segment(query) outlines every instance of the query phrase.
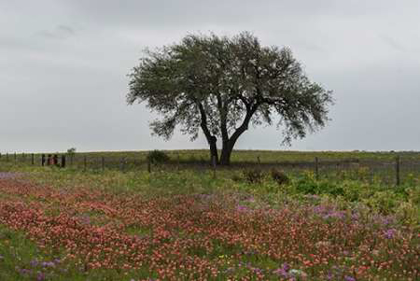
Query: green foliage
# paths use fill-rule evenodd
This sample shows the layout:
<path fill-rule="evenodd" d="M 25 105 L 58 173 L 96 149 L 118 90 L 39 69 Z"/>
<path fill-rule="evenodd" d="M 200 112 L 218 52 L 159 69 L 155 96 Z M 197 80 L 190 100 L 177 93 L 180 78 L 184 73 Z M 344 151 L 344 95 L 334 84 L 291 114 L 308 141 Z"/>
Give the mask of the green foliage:
<path fill-rule="evenodd" d="M 298 179 L 295 183 L 295 188 L 298 193 L 307 194 L 313 194 L 317 195 L 322 194 L 328 194 L 334 196 L 343 195 L 344 191 L 341 186 L 337 185 L 330 181 L 326 180 L 316 181 L 313 175 L 305 175 L 307 176 L 302 176 L 298 178 Z"/>
<path fill-rule="evenodd" d="M 251 184 L 257 184 L 262 183 L 262 182 L 264 178 L 264 174 L 262 170 L 260 169 L 246 169 L 248 170 L 244 170 L 243 173 L 245 181 Z"/>
<path fill-rule="evenodd" d="M 165 152 L 157 150 L 154 150 L 148 153 L 147 158 L 151 163 L 156 164 L 161 164 L 169 161 L 170 158 L 169 157 Z"/>
<path fill-rule="evenodd" d="M 367 198 L 363 198 L 362 200 L 369 208 L 382 214 L 390 214 L 398 204 L 398 196 L 393 192 L 389 190 L 385 190 L 387 191 L 379 191 L 374 193 L 371 197 Z"/>
<path fill-rule="evenodd" d="M 231 152 L 236 141 L 248 128 L 250 124 L 257 125 L 265 123 L 271 126 L 276 113 L 281 116 L 279 124 L 284 129 L 285 143 L 289 143 L 294 138 L 303 138 L 307 133 L 323 127 L 327 121 L 328 107 L 332 102 L 331 92 L 324 89 L 318 84 L 309 80 L 298 61 L 294 58 L 291 49 L 261 46 L 259 39 L 246 31 L 234 37 L 220 37 L 214 34 L 208 36 L 196 35 L 189 35 L 183 38 L 180 43 L 164 47 L 154 52 L 149 51 L 129 75 L 131 79 L 129 84 L 130 90 L 127 96 L 128 103 L 147 102 L 149 108 L 161 114 L 162 118 L 151 123 L 153 133 L 168 139 L 172 136 L 176 126 L 181 126 L 181 132 L 191 135 L 191 139 L 197 139 L 199 130 L 203 131 L 212 151 L 212 155 L 216 156 L 216 139 L 221 138 L 224 144 L 221 159 L 228 165 Z"/>
<path fill-rule="evenodd" d="M 272 179 L 280 185 L 288 184 L 290 181 L 289 177 L 282 171 L 277 169 L 272 169 L 270 172 Z"/>

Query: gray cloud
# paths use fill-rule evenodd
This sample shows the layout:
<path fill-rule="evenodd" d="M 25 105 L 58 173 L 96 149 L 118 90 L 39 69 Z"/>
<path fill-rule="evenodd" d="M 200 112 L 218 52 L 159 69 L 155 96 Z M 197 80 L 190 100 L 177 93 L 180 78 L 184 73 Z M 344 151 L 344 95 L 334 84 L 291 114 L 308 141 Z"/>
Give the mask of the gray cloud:
<path fill-rule="evenodd" d="M 47 30 L 41 31 L 38 33 L 40 36 L 52 39 L 65 39 L 71 36 L 74 36 L 76 33 L 74 29 L 68 26 L 60 24 L 53 29 L 51 30 Z"/>
<path fill-rule="evenodd" d="M 336 104 L 331 110 L 332 122 L 323 131 L 293 143 L 292 149 L 352 150 L 357 149 L 382 150 L 420 150 L 420 136 L 418 110 L 420 106 L 420 88 L 418 81 L 420 70 L 420 37 L 416 29 L 420 12 L 420 2 L 416 0 L 399 1 L 389 0 L 364 1 L 360 0 L 340 1 L 241 1 L 237 0 L 204 2 L 194 1 L 98 1 L 67 0 L 12 1 L 0 0 L 0 103 L 0 151 L 56 151 L 75 146 L 80 150 L 107 150 L 173 148 L 206 148 L 205 138 L 199 138 L 197 142 L 190 143 L 189 138 L 178 133 L 168 142 L 152 137 L 148 128 L 148 122 L 156 117 L 143 105 L 127 106 L 125 101 L 128 79 L 126 75 L 138 61 L 144 47 L 154 47 L 179 41 L 186 33 L 214 31 L 219 34 L 232 35 L 244 30 L 253 31 L 265 45 L 289 46 L 303 64 L 309 76 L 334 92 Z M 239 141 L 238 148 L 278 149 L 282 135 L 273 127 L 252 129 Z"/>

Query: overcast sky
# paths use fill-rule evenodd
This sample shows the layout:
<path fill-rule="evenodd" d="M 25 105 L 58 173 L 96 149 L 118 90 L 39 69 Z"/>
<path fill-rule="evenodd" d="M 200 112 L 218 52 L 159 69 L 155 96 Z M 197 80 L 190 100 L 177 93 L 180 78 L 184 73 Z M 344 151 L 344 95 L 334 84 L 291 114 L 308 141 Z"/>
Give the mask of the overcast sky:
<path fill-rule="evenodd" d="M 420 0 L 356 0 L 234 1 L 158 1 L 54 0 L 21 1 L 0 0 L 0 152 L 62 151 L 74 146 L 80 151 L 207 148 L 204 136 L 191 143 L 188 137 L 178 133 L 168 142 L 151 135 L 148 125 L 156 116 L 151 115 L 144 105 L 127 106 L 126 101 L 128 79 L 126 75 L 138 62 L 145 47 L 155 47 L 177 42 L 188 33 L 212 31 L 221 35 L 234 35 L 242 31 L 251 31 L 266 45 L 288 46 L 303 65 L 308 76 L 328 89 L 333 90 L 336 103 L 330 110 L 331 121 L 326 128 L 302 140 L 295 140 L 291 147 L 281 147 L 281 133 L 274 126 L 251 129 L 243 135 L 237 144 L 237 148 L 246 149 L 344 150 L 420 150 Z"/>

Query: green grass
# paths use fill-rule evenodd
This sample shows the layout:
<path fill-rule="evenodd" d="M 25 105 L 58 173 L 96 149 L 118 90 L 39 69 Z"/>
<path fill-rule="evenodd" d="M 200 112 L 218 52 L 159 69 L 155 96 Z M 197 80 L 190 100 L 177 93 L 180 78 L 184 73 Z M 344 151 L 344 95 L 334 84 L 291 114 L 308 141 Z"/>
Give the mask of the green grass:
<path fill-rule="evenodd" d="M 118 158 L 137 159 L 140 166 L 125 169 L 124 172 L 111 167 L 104 170 L 90 168 L 85 171 L 80 167 L 58 168 L 33 166 L 26 161 L 6 162 L 3 155 L 0 161 L 0 172 L 8 171 L 21 174 L 22 178 L 41 186 L 49 186 L 62 190 L 102 190 L 123 197 L 140 196 L 146 200 L 159 197 L 172 198 L 176 195 L 234 194 L 241 200 L 237 203 L 252 208 L 279 208 L 286 205 L 293 209 L 294 205 L 307 204 L 320 205 L 326 203 L 332 203 L 347 211 L 358 209 L 364 216 L 389 215 L 397 217 L 397 227 L 415 232 L 420 230 L 420 171 L 405 174 L 403 184 L 397 187 L 394 183 L 383 180 L 384 176 L 394 178 L 393 167 L 381 171 L 386 175 L 372 174 L 369 168 L 358 166 L 343 170 L 323 170 L 320 179 L 316 181 L 313 168 L 304 167 L 295 170 L 282 167 L 290 181 L 286 184 L 280 185 L 270 177 L 269 169 L 265 169 L 258 184 L 247 181 L 247 170 L 262 167 L 254 160 L 259 156 L 262 163 L 313 161 L 314 157 L 326 160 L 339 160 L 355 158 L 364 160 L 391 161 L 395 158 L 395 153 L 351 152 L 281 152 L 259 151 L 236 151 L 232 158 L 235 168 L 218 168 L 215 176 L 213 171 L 200 160 L 208 158 L 208 152 L 203 150 L 195 151 L 172 151 L 168 152 L 173 164 L 168 166 L 152 166 L 152 173 L 148 173 L 144 163 L 146 152 L 117 152 L 77 153 L 78 157 L 96 159 L 101 156 L 115 160 L 118 166 Z M 41 275 L 50 280 L 109 280 L 129 280 L 133 278 L 144 278 L 154 276 L 146 268 L 135 272 L 116 270 L 94 270 L 84 271 L 83 265 L 65 261 L 58 263 L 52 267 L 38 265 L 41 263 L 63 258 L 63 253 L 44 248 L 40 248 L 26 237 L 25 233 L 13 230 L 0 225 L 0 280 L 35 280 Z M 231 256 L 241 250 L 221 244 L 212 253 L 216 259 Z M 251 255 L 245 261 L 261 267 L 275 267 L 274 261 L 266 258 L 262 259 Z M 151 229 L 134 225 L 125 229 L 126 233 L 133 235 L 150 235 Z M 400 153 L 403 161 L 420 161 L 420 153 Z M 0 200 L 10 201 L 16 199 L 9 194 L 0 192 Z M 92 218 L 100 220 L 101 214 L 95 211 L 83 214 Z M 207 255 L 202 248 L 192 249 L 194 255 L 201 256 Z M 49 204 L 49 215 L 61 211 L 53 204 Z M 178 153 L 181 161 L 187 166 L 177 170 Z M 240 166 L 246 161 L 255 163 L 251 166 Z M 251 196 L 256 200 L 251 202 L 245 199 Z M 27 200 L 39 200 L 34 197 Z"/>
<path fill-rule="evenodd" d="M 275 151 L 240 150 L 232 152 L 231 167 L 218 167 L 218 170 L 240 170 L 244 168 L 256 168 L 269 169 L 275 166 L 288 172 L 297 174 L 306 169 L 314 170 L 315 157 L 319 159 L 319 172 L 322 177 L 336 177 L 342 173 L 351 173 L 355 171 L 357 175 L 362 174 L 357 170 L 366 169 L 364 177 L 379 177 L 388 183 L 395 182 L 395 156 L 400 155 L 400 176 L 402 181 L 412 178 L 420 178 L 420 152 L 375 152 L 353 151 L 344 152 L 324 151 L 311 152 L 297 151 Z M 103 168 L 125 171 L 134 170 L 147 170 L 147 151 L 130 151 L 128 152 L 78 152 L 72 157 L 67 156 L 67 167 L 75 169 L 84 170 L 86 157 L 86 169 L 99 171 Z M 207 171 L 212 169 L 209 163 L 209 152 L 205 150 L 174 150 L 165 152 L 169 157 L 169 162 L 159 167 L 151 166 L 152 170 L 159 169 L 165 169 L 169 170 L 180 169 Z M 9 161 L 3 153 L 0 162 L 4 165 L 31 165 L 32 161 L 30 154 L 18 154 L 16 162 L 13 155 L 9 155 Z M 34 159 L 35 166 L 39 166 L 41 154 L 35 154 Z"/>

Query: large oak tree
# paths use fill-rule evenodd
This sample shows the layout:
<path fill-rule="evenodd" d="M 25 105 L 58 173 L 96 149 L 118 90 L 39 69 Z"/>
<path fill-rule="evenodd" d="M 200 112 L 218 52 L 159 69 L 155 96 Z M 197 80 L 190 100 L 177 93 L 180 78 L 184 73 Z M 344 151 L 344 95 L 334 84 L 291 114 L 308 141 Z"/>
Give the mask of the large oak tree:
<path fill-rule="evenodd" d="M 283 143 L 290 143 L 293 138 L 303 138 L 308 132 L 312 132 L 324 126 L 327 120 L 328 107 L 332 102 L 331 92 L 324 89 L 318 84 L 310 81 L 303 71 L 299 62 L 294 58 L 290 49 L 284 48 L 262 46 L 257 38 L 246 31 L 234 37 L 220 37 L 214 34 L 208 35 L 187 35 L 180 43 L 167 46 L 157 50 L 147 52 L 130 74 L 129 92 L 127 98 L 129 104 L 136 102 L 147 102 L 148 107 L 162 116 L 160 120 L 153 121 L 150 125 L 153 133 L 167 139 L 171 137 L 177 125 L 183 133 L 191 135 L 192 140 L 196 139 L 201 128 L 209 144 L 211 156 L 215 156 L 219 164 L 229 165 L 233 148 L 237 140 L 251 125 L 272 124 L 275 118 L 278 127 L 283 129 Z M 221 140 L 222 147 L 220 160 L 218 156 L 217 139 Z"/>

